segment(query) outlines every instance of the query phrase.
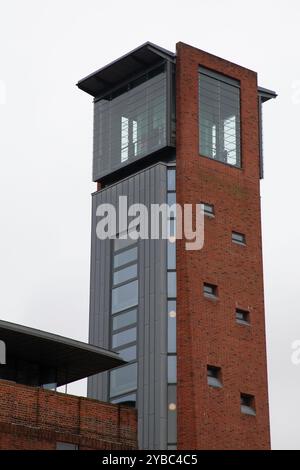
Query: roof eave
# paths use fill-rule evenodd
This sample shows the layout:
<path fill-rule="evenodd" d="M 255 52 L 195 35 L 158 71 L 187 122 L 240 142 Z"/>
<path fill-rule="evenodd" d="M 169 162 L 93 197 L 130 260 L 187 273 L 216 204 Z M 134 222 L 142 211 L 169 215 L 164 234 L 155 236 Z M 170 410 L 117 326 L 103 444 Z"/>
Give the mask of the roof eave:
<path fill-rule="evenodd" d="M 143 62 L 142 58 L 136 56 L 143 54 L 143 51 L 153 54 L 153 65 L 155 62 L 155 55 L 157 58 L 157 62 L 160 60 L 168 60 L 174 62 L 176 55 L 172 52 L 158 46 L 150 42 L 147 42 L 122 56 L 101 68 L 78 81 L 77 86 L 78 88 L 95 97 L 100 92 L 106 89 L 109 90 L 110 85 L 114 87 L 115 83 L 110 83 L 106 76 L 109 75 L 113 78 L 116 70 L 120 73 L 120 68 L 131 60 L 136 62 L 136 66 L 131 66 L 131 71 L 128 70 L 128 75 L 132 75 L 136 71 L 138 74 L 143 68 L 147 69 L 152 62 Z M 124 77 L 125 79 L 127 72 L 127 68 L 125 65 Z"/>
<path fill-rule="evenodd" d="M 258 87 L 258 93 L 262 100 L 262 102 L 265 102 L 271 99 L 276 99 L 278 95 L 277 94 L 276 92 L 262 87 Z"/>

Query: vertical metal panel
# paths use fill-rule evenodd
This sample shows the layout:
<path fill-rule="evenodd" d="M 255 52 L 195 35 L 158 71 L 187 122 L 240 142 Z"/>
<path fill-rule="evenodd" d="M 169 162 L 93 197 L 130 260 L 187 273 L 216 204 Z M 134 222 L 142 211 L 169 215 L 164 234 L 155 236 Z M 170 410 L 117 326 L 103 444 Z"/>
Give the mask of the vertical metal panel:
<path fill-rule="evenodd" d="M 166 240 L 139 240 L 139 307 L 138 330 L 138 423 L 139 447 L 146 449 L 165 449 L 167 445 L 167 326 L 166 303 Z M 128 195 L 128 204 L 141 202 L 146 205 L 150 212 L 151 203 L 166 203 L 166 175 L 167 169 L 164 164 L 160 163 L 93 195 L 92 236 L 91 271 L 90 330 L 90 341 L 104 347 L 109 347 L 109 327 L 111 284 L 111 249 L 109 240 L 101 241 L 96 238 L 96 217 L 95 212 L 98 205 L 104 202 L 116 203 L 120 195 Z M 107 387 L 107 372 L 88 379 L 88 396 L 102 400 L 108 400 Z"/>

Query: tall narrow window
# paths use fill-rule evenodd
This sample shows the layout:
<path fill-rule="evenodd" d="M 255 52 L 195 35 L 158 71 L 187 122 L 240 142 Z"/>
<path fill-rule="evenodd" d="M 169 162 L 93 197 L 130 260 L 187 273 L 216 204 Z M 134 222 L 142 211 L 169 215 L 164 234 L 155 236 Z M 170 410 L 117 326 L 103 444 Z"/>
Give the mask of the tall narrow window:
<path fill-rule="evenodd" d="M 240 148 L 240 90 L 238 81 L 210 71 L 201 67 L 199 77 L 199 110 L 200 120 L 200 155 L 237 167 L 241 167 Z"/>
<path fill-rule="evenodd" d="M 129 136 L 129 119 L 123 116 L 121 118 L 121 162 L 125 162 L 128 158 L 128 154 Z"/>
<path fill-rule="evenodd" d="M 129 363 L 110 372 L 109 389 L 110 400 L 116 403 L 125 403 L 135 407 L 136 401 L 137 379 L 137 333 L 138 311 L 138 246 L 137 241 L 130 238 L 118 238 L 113 241 L 112 253 L 113 261 L 112 265 L 111 316 L 111 348 L 119 353 L 121 358 Z"/>
<path fill-rule="evenodd" d="M 167 351 L 168 355 L 167 360 L 168 403 L 168 409 L 167 414 L 168 420 L 167 435 L 168 449 L 176 449 L 177 435 L 177 422 L 176 399 L 177 366 L 176 343 L 176 210 L 170 217 L 168 221 L 169 238 L 167 242 L 167 327 Z M 176 203 L 176 169 L 171 167 L 167 171 L 167 201 L 170 206 Z"/>

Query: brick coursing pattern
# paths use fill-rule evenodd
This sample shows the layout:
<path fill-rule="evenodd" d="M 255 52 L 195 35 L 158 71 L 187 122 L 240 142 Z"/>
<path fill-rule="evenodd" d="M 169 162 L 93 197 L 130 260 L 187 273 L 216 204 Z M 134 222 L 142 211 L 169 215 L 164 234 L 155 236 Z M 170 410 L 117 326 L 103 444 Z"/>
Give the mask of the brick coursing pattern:
<path fill-rule="evenodd" d="M 178 43 L 176 65 L 176 118 L 177 200 L 178 204 L 207 202 L 215 206 L 215 218 L 205 218 L 205 237 L 204 248 L 199 251 L 185 251 L 184 241 L 177 241 L 177 344 L 178 364 L 177 377 L 178 449 L 270 449 L 270 443 L 265 337 L 262 254 L 259 167 L 259 135 L 256 73 L 182 43 Z M 200 65 L 239 80 L 241 87 L 241 142 L 242 170 L 199 156 L 198 89 L 198 69 Z M 206 364 L 222 367 L 223 387 L 218 390 L 207 386 Z M 255 395 L 256 417 L 243 415 L 240 411 L 240 392 Z M 203 297 L 203 282 L 218 285 L 219 298 L 215 302 Z M 251 326 L 247 327 L 237 324 L 235 318 L 235 308 L 250 310 Z M 247 247 L 232 244 L 231 235 L 233 230 L 247 235 Z"/>
<path fill-rule="evenodd" d="M 78 445 L 80 449 L 101 449 L 114 450 L 137 449 L 137 421 L 136 410 L 123 406 L 115 405 L 94 400 L 21 385 L 6 381 L 0 380 L 0 450 L 27 450 L 56 449 L 56 442 L 66 442 Z"/>

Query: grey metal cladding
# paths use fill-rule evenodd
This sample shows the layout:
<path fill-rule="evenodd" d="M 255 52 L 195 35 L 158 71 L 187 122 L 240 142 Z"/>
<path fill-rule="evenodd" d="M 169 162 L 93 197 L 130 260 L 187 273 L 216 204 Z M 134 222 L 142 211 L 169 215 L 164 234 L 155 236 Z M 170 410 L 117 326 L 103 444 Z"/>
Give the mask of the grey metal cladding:
<path fill-rule="evenodd" d="M 145 449 L 165 449 L 167 445 L 167 323 L 166 258 L 166 240 L 149 240 L 139 240 L 139 255 L 138 259 L 139 281 L 138 351 L 138 425 L 139 447 Z M 93 195 L 92 237 L 90 334 L 90 341 L 108 348 L 109 331 L 111 278 L 110 242 L 97 239 L 95 231 L 96 227 L 95 216 L 96 207 L 101 203 L 106 202 L 116 204 L 120 195 L 128 195 L 128 204 L 137 203 L 143 203 L 149 208 L 152 203 L 166 203 L 166 176 L 167 168 L 165 164 L 159 163 Z M 107 372 L 89 379 L 88 392 L 89 397 L 95 398 L 108 401 Z"/>

